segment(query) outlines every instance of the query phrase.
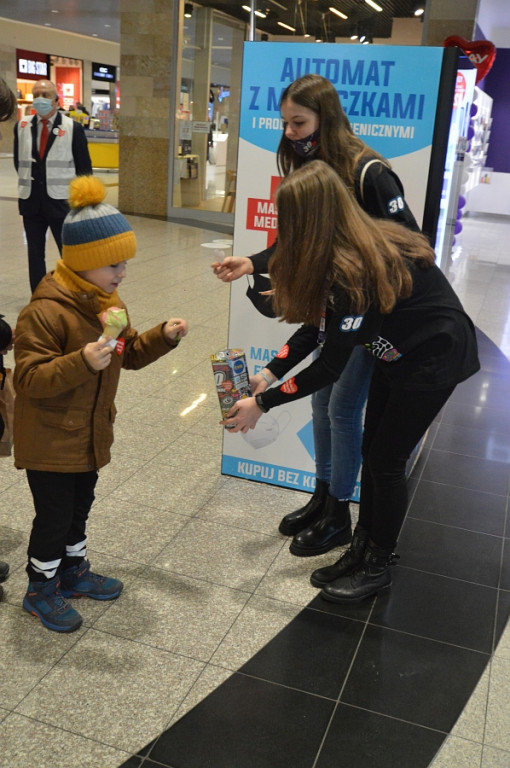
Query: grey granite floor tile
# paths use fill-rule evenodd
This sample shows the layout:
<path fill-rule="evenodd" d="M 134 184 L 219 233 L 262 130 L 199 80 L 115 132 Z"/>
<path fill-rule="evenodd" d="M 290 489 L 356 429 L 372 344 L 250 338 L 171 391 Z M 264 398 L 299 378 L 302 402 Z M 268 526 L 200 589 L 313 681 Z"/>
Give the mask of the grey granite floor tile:
<path fill-rule="evenodd" d="M 251 592 L 255 589 L 282 547 L 281 538 L 256 533 L 196 519 L 192 519 L 189 523 L 162 552 L 155 561 L 154 565 L 178 573 Z"/>
<path fill-rule="evenodd" d="M 102 552 L 142 563 L 150 563 L 187 523 L 188 517 L 184 514 L 175 514 L 167 510 L 119 500 L 111 497 L 97 501 L 91 512 L 88 527 L 88 540 L 91 547 Z"/>
<path fill-rule="evenodd" d="M 14 709 L 22 700 L 80 639 L 83 629 L 69 635 L 55 637 L 55 633 L 47 631 L 39 621 L 29 615 L 22 609 L 20 603 L 16 606 L 9 603 L 3 603 L 0 609 L 0 683 L 2 706 L 8 709 Z M 9 766 L 0 760 L 0 766 Z"/>
<path fill-rule="evenodd" d="M 480 768 L 482 755 L 482 744 L 470 741 L 453 736 L 449 736 L 446 740 L 444 744 L 429 767 L 432 768 Z"/>
<path fill-rule="evenodd" d="M 324 555 L 313 557 L 297 557 L 291 554 L 286 542 L 277 557 L 256 589 L 255 594 L 279 600 L 304 607 L 318 595 L 319 591 L 310 584 L 309 578 L 313 571 L 324 566 L 334 564 L 347 547 L 337 548 Z"/>
<path fill-rule="evenodd" d="M 208 661 L 229 630 L 248 600 L 248 595 L 244 592 L 201 580 L 189 578 L 172 572 L 148 568 L 136 582 L 126 592 L 121 603 L 115 605 L 93 625 L 96 629 L 152 646 L 188 656 L 200 661 Z"/>
<path fill-rule="evenodd" d="M 311 498 L 310 494 L 302 493 L 283 488 L 236 478 L 227 478 L 224 487 L 212 497 L 208 503 L 198 511 L 197 516 L 205 520 L 211 521 L 268 534 L 268 535 L 282 535 L 278 533 L 278 527 L 283 516 L 306 504 Z M 290 541 L 289 537 L 281 537 L 284 539 Z"/>
<path fill-rule="evenodd" d="M 256 596 L 252 596 L 236 620 L 211 658 L 211 663 L 224 667 L 230 670 L 235 671 L 248 661 L 265 645 L 290 623 L 301 610 L 301 606 L 293 605 L 279 601 Z"/>
<path fill-rule="evenodd" d="M 204 667 L 197 661 L 90 629 L 65 655 L 58 666 L 53 668 L 18 706 L 16 712 L 57 727 L 65 723 L 67 729 L 73 733 L 133 753 L 160 734 Z"/>
<path fill-rule="evenodd" d="M 485 728 L 485 720 L 487 711 L 490 675 L 490 664 L 482 675 L 475 689 L 451 732 L 454 736 L 483 744 Z"/>
<path fill-rule="evenodd" d="M 485 744 L 495 748 L 510 751 L 510 659 L 498 656 L 492 659 L 491 663 L 489 691 L 486 723 Z"/>
<path fill-rule="evenodd" d="M 488 746 L 484 746 L 480 768 L 508 768 L 510 765 L 510 752 L 501 750 Z"/>
<path fill-rule="evenodd" d="M 129 757 L 129 753 L 108 746 L 92 739 L 82 737 L 64 729 L 65 716 L 60 725 L 55 727 L 12 713 L 0 725 L 0 766 L 7 768 L 71 768 L 71 765 L 78 765 L 82 768 L 116 768 Z"/>
<path fill-rule="evenodd" d="M 211 693 L 229 677 L 231 673 L 229 670 L 210 664 L 208 664 L 202 672 L 172 718 L 169 725 L 171 726 L 186 714 Z"/>
<path fill-rule="evenodd" d="M 495 656 L 503 657 L 510 660 L 510 621 L 508 621 L 497 646 L 495 650 Z"/>
<path fill-rule="evenodd" d="M 34 516 L 34 510 L 32 496 L 26 480 L 24 472 L 17 472 L 17 481 L 4 488 L 2 495 L 2 503 L 0 506 L 0 525 L 5 525 L 23 531 L 29 532 Z"/>
<path fill-rule="evenodd" d="M 0 559 L 9 563 L 11 573 L 20 567 L 25 567 L 27 555 L 27 548 L 30 530 L 28 526 L 26 532 L 0 524 Z"/>
<path fill-rule="evenodd" d="M 211 446 L 205 441 L 200 441 L 200 450 L 197 445 L 197 437 L 186 433 L 178 438 L 170 447 L 163 450 L 140 470 L 133 475 L 119 488 L 113 492 L 112 497 L 127 500 L 135 503 L 139 500 L 143 505 L 165 508 L 171 511 L 181 511 L 185 514 L 193 514 L 210 499 L 213 494 L 223 486 L 223 480 L 220 474 L 220 456 L 217 446 Z"/>

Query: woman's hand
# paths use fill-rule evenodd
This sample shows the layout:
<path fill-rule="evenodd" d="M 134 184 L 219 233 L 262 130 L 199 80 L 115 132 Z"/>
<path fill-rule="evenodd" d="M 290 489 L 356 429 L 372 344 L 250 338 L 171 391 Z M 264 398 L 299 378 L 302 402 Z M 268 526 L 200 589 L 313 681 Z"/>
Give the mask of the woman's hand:
<path fill-rule="evenodd" d="M 238 401 L 227 414 L 225 418 L 219 423 L 224 426 L 231 432 L 235 433 L 240 432 L 246 433 L 249 429 L 253 429 L 258 421 L 262 413 L 256 402 L 254 397 L 250 397 Z"/>
<path fill-rule="evenodd" d="M 218 278 L 224 282 L 231 282 L 239 278 L 244 275 L 253 274 L 253 264 L 250 258 L 244 257 L 227 257 L 221 262 L 217 261 L 212 263 L 211 267 Z"/>
<path fill-rule="evenodd" d="M 261 372 L 250 377 L 250 387 L 253 395 L 256 395 L 265 391 L 270 384 L 267 380 L 269 377 L 272 385 L 278 379 L 267 369 L 263 369 L 264 377 Z"/>

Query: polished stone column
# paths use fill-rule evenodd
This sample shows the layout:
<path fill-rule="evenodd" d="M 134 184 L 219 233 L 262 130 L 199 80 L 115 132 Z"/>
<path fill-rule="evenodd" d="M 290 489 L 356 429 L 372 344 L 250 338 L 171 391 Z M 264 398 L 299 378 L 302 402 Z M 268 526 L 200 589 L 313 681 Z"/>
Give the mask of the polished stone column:
<path fill-rule="evenodd" d="M 452 35 L 456 35 L 468 40 L 473 40 L 475 31 L 478 0 L 426 0 L 426 6 L 422 39 L 422 45 L 441 46 L 446 38 Z"/>
<path fill-rule="evenodd" d="M 177 76 L 175 61 L 180 61 L 172 52 L 172 37 L 174 22 L 174 5 L 181 6 L 180 0 L 121 0 L 120 89 L 121 108 L 120 112 L 119 207 L 123 212 L 166 217 L 168 202 L 168 158 L 174 154 L 173 139 L 174 134 L 173 117 L 170 113 L 172 85 Z"/>

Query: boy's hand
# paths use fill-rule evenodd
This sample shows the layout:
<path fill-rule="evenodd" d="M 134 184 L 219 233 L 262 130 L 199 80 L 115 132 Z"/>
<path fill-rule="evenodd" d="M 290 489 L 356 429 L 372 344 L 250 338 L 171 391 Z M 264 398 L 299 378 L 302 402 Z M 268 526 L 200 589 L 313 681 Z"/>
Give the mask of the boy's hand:
<path fill-rule="evenodd" d="M 224 282 L 230 282 L 239 278 L 244 275 L 253 274 L 253 264 L 250 258 L 244 257 L 227 257 L 221 262 L 217 261 L 212 263 L 211 267 L 218 278 Z"/>
<path fill-rule="evenodd" d="M 173 342 L 178 341 L 188 334 L 188 325 L 185 319 L 179 318 L 171 318 L 165 323 L 164 330 L 165 338 Z"/>
<path fill-rule="evenodd" d="M 108 367 L 111 361 L 112 353 L 113 349 L 109 345 L 110 337 L 102 337 L 101 339 L 95 342 L 88 343 L 83 350 L 83 355 L 90 368 L 95 371 L 100 371 Z"/>

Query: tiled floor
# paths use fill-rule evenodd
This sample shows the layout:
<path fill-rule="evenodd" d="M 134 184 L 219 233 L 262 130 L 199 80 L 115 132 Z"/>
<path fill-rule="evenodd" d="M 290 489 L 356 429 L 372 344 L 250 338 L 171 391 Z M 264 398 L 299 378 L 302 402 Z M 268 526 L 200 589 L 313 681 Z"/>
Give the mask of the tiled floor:
<path fill-rule="evenodd" d="M 125 591 L 115 604 L 78 603 L 85 625 L 70 636 L 55 636 L 20 608 L 27 580 L 23 566 L 33 507 L 24 476 L 5 459 L 0 462 L 0 558 L 10 561 L 11 573 L 0 609 L 0 768 L 131 768 L 165 766 L 172 768 L 426 768 L 508 768 L 510 761 L 510 629 L 503 630 L 510 607 L 510 528 L 507 509 L 510 454 L 510 365 L 498 348 L 509 354 L 510 278 L 510 221 L 495 217 L 471 218 L 464 222 L 463 247 L 451 269 L 451 279 L 479 329 L 483 371 L 458 388 L 431 431 L 410 483 L 412 502 L 399 547 L 401 557 L 390 596 L 347 610 L 322 601 L 307 580 L 311 569 L 332 561 L 332 554 L 311 560 L 292 557 L 276 528 L 282 515 L 308 498 L 303 494 L 219 475 L 221 432 L 208 355 L 226 344 L 229 289 L 211 276 L 209 252 L 199 246 L 216 233 L 132 216 L 139 247 L 121 291 L 136 327 L 144 329 L 174 313 L 188 317 L 191 333 L 175 352 L 143 371 L 123 373 L 117 404 L 119 409 L 112 464 L 102 472 L 89 527 L 89 547 L 93 567 L 124 579 Z M 10 165 L 0 158 L 0 276 L 0 311 L 12 322 L 29 297 L 25 250 Z M 203 392 L 208 397 L 184 416 L 183 412 Z M 50 240 L 48 269 L 54 266 L 57 251 Z"/>

